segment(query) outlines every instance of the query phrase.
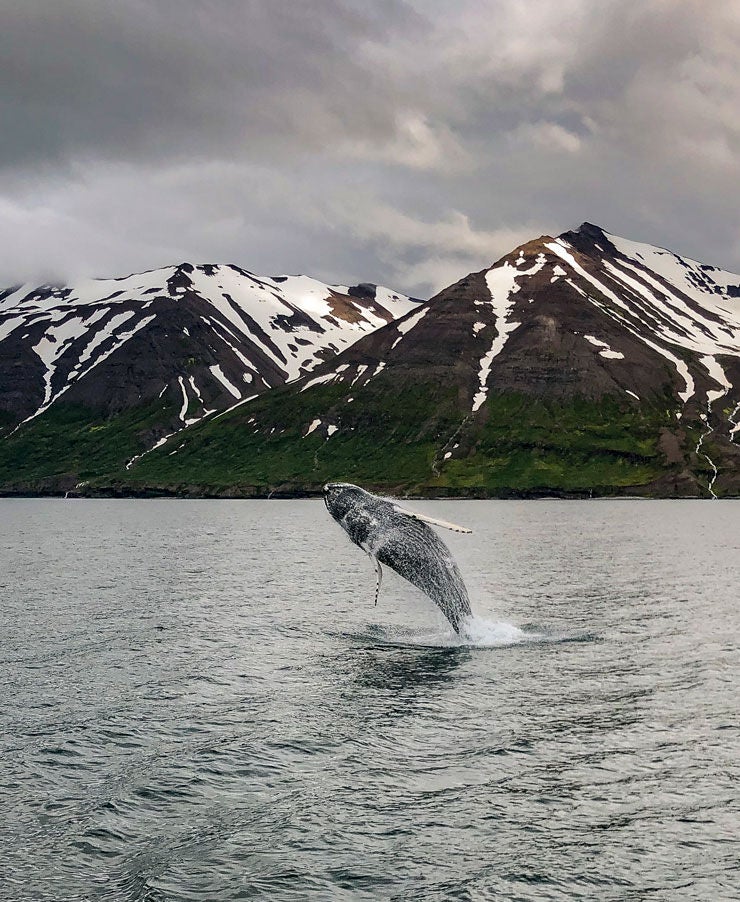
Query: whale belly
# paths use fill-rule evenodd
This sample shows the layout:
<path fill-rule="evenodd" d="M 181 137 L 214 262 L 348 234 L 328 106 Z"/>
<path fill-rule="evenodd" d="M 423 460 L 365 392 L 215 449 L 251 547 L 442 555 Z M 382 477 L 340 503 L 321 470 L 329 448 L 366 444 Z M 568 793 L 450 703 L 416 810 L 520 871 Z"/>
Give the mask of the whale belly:
<path fill-rule="evenodd" d="M 459 632 L 462 619 L 472 613 L 468 596 L 460 573 L 447 547 L 426 524 L 411 518 L 399 518 L 378 542 L 374 552 L 379 561 L 385 564 L 429 597 L 441 610 L 455 631 Z"/>

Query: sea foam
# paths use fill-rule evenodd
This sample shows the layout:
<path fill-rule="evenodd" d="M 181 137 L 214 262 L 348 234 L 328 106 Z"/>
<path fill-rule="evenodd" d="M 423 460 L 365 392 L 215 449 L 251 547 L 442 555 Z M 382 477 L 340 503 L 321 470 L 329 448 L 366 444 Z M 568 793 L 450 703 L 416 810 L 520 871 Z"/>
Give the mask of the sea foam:
<path fill-rule="evenodd" d="M 502 621 L 493 621 L 475 615 L 466 618 L 461 625 L 461 631 L 459 637 L 459 644 L 483 647 L 503 646 L 514 644 L 532 639 L 532 636 L 513 624 Z"/>

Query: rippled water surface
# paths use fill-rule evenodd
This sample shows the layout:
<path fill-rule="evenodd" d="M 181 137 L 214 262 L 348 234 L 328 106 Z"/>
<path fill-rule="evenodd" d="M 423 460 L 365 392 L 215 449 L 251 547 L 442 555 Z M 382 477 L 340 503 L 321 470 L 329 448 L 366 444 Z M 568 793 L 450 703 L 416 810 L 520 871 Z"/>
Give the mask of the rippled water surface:
<path fill-rule="evenodd" d="M 329 518 L 320 501 L 106 501 L 0 500 L 0 805 L 0 898 L 14 900 L 396 899 L 401 900 L 711 900 L 740 898 L 740 502 L 419 502 L 416 508 L 473 527 L 473 536 L 444 533 L 469 587 L 476 620 L 472 641 L 457 645 L 431 604 L 387 570 L 378 608 L 374 608 L 374 566 Z"/>

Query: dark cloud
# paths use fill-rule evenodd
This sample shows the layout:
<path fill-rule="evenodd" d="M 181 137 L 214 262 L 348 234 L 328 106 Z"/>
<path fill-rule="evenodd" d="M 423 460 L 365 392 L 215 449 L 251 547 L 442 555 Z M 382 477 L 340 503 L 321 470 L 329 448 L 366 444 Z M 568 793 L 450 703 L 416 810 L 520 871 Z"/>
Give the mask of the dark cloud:
<path fill-rule="evenodd" d="M 327 142 L 326 128 L 362 135 L 374 129 L 387 129 L 394 116 L 391 102 L 352 54 L 361 42 L 383 40 L 390 29 L 409 25 L 409 12 L 391 2 L 380 5 L 387 17 L 369 16 L 339 0 L 312 0 L 311 5 L 279 0 L 247 0 L 208 2 L 189 0 L 40 0 L 22 0 L 3 14 L 0 51 L 4 73 L 0 86 L 3 121 L 14 125 L 0 146 L 4 165 L 29 164 L 45 159 L 61 161 L 75 155 L 100 154 L 109 159 L 188 157 L 194 154 L 221 157 L 290 151 L 290 146 L 320 148 Z"/>
<path fill-rule="evenodd" d="M 0 168 L 0 282 L 85 274 L 115 274 L 183 259 L 235 261 L 261 272 L 301 271 L 335 280 L 373 279 L 422 293 L 484 265 L 535 233 L 560 231 L 588 218 L 620 234 L 669 246 L 712 263 L 740 270 L 740 233 L 734 195 L 740 176 L 740 11 L 731 0 L 700 5 L 690 0 L 520 2 L 516 0 L 386 0 L 370 4 L 356 0 L 258 0 L 18 0 L 4 5 L 0 45 Z"/>

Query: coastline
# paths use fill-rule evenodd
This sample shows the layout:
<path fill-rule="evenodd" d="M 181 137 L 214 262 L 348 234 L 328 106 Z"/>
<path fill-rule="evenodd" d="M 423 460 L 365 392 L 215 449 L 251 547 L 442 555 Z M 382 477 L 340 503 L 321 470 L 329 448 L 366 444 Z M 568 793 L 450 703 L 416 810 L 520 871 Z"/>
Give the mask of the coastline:
<path fill-rule="evenodd" d="M 79 489 L 41 488 L 34 489 L 20 487 L 16 490 L 5 488 L 0 491 L 0 499 L 32 499 L 55 498 L 63 500 L 90 499 L 111 500 L 115 499 L 230 500 L 282 500 L 319 499 L 324 496 L 321 488 L 304 489 L 286 486 L 266 487 L 229 487 L 218 489 L 201 486 L 173 487 L 88 486 Z M 573 501 L 594 500 L 740 500 L 740 494 L 726 495 L 715 499 L 705 492 L 687 493 L 638 491 L 636 486 L 627 487 L 622 491 L 614 487 L 580 491 L 562 491 L 549 488 L 525 490 L 518 489 L 490 492 L 481 487 L 473 487 L 462 491 L 458 488 L 446 491 L 418 489 L 406 490 L 397 486 L 372 485 L 366 487 L 374 493 L 391 497 L 421 501 L 484 500 L 569 500 Z"/>

